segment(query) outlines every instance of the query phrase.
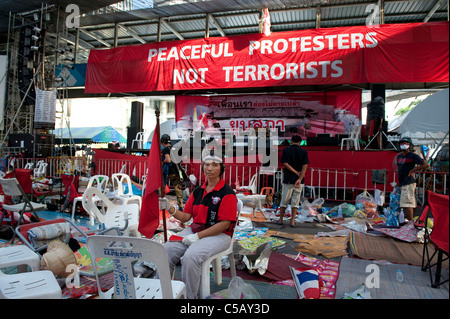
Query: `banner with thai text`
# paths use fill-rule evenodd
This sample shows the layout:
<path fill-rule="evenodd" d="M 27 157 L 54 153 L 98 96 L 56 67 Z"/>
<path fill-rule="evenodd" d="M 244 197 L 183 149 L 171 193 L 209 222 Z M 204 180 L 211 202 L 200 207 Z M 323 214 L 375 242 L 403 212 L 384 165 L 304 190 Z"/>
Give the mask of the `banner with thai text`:
<path fill-rule="evenodd" d="M 276 94 L 217 95 L 209 96 L 193 96 L 181 95 L 177 96 L 175 101 L 177 132 L 179 137 L 191 136 L 194 131 L 206 131 L 214 135 L 214 131 L 232 131 L 236 135 L 247 130 L 263 128 L 276 130 L 279 137 L 289 137 L 296 133 L 304 137 L 315 136 L 319 133 L 340 134 L 346 134 L 351 124 L 361 125 L 361 90 L 347 90 L 345 91 L 314 92 L 308 93 Z"/>
<path fill-rule="evenodd" d="M 90 51 L 86 76 L 85 93 L 147 92 L 206 89 L 229 89 L 236 88 L 336 84 L 427 82 L 449 82 L 449 37 L 448 22 L 426 23 L 392 24 L 373 26 L 357 26 L 333 28 L 326 28 L 274 33 L 268 36 L 257 34 L 152 43 Z"/>

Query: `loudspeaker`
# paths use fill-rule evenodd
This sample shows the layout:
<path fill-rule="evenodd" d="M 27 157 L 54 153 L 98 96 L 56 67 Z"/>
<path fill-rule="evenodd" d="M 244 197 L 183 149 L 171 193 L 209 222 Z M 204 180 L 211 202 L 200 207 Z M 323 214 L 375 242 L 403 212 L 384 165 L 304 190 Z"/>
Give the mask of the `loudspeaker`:
<path fill-rule="evenodd" d="M 35 142 L 36 144 L 53 145 L 55 142 L 55 135 L 53 134 L 36 134 L 35 137 Z"/>
<path fill-rule="evenodd" d="M 385 84 L 372 84 L 371 87 L 371 99 L 372 101 L 375 97 L 380 96 L 385 102 L 386 100 L 386 93 Z"/>
<path fill-rule="evenodd" d="M 55 134 L 37 134 L 34 136 L 30 133 L 21 133 L 17 134 L 9 134 L 9 147 L 17 147 L 24 148 L 24 152 L 26 157 L 33 157 L 33 152 L 35 153 L 34 156 L 38 158 L 42 157 L 46 157 L 53 156 L 53 151 L 55 140 Z"/>
<path fill-rule="evenodd" d="M 20 32 L 20 36 L 18 50 L 18 76 L 19 94 L 21 99 L 24 99 L 24 105 L 34 105 L 35 101 L 35 89 L 32 84 L 29 91 L 28 88 L 33 78 L 33 63 L 34 51 L 31 50 L 31 47 L 34 46 L 34 42 L 31 38 L 33 34 L 33 26 L 22 26 Z M 28 89 L 28 93 L 25 97 L 25 91 L 26 93 Z"/>
<path fill-rule="evenodd" d="M 19 133 L 17 134 L 10 134 L 9 137 L 9 146 L 12 147 L 17 147 L 24 148 L 26 152 L 27 151 L 33 151 L 34 143 L 34 138 L 32 134 L 28 133 Z"/>
<path fill-rule="evenodd" d="M 53 145 L 43 144 L 36 144 L 35 155 L 36 158 L 44 158 L 53 156 Z"/>
<path fill-rule="evenodd" d="M 132 103 L 130 125 L 131 128 L 135 128 L 137 129 L 136 133 L 139 132 L 143 131 L 143 120 L 144 106 L 142 102 L 134 101 Z M 133 138 L 134 140 L 135 136 L 134 134 Z"/>

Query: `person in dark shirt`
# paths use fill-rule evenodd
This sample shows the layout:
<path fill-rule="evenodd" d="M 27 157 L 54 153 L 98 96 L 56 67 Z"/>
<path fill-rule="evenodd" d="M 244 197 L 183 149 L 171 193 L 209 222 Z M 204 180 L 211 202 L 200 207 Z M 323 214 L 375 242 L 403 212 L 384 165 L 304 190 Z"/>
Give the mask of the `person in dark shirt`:
<path fill-rule="evenodd" d="M 405 218 L 409 220 L 413 220 L 414 210 L 417 207 L 415 195 L 416 184 L 415 177 L 415 172 L 419 172 L 428 168 L 429 164 L 418 155 L 410 151 L 412 146 L 413 146 L 411 138 L 407 137 L 402 137 L 399 142 L 401 152 L 396 157 L 395 161 L 398 168 L 399 187 L 401 188 L 400 207 L 404 209 Z"/>
<path fill-rule="evenodd" d="M 174 188 L 177 199 L 178 205 L 180 210 L 183 210 L 184 204 L 181 186 L 182 181 L 181 181 L 178 169 L 176 163 L 172 162 L 170 154 L 171 150 L 171 140 L 169 135 L 165 134 L 161 136 L 162 151 L 162 155 L 163 167 L 162 168 L 164 185 L 166 185 L 169 181 Z"/>
<path fill-rule="evenodd" d="M 294 135 L 292 138 L 292 144 L 283 150 L 280 162 L 284 164 L 282 187 L 282 194 L 280 206 L 280 217 L 277 223 L 278 225 L 282 225 L 285 211 L 288 204 L 291 204 L 291 219 L 290 226 L 295 227 L 295 219 L 298 208 L 299 207 L 300 197 L 304 184 L 304 178 L 309 162 L 307 151 L 301 148 L 300 144 L 302 140 L 299 135 Z"/>
<path fill-rule="evenodd" d="M 161 159 L 163 163 L 162 169 L 163 175 L 163 179 L 164 185 L 167 185 L 167 178 L 169 174 L 170 169 L 172 165 L 171 158 L 170 159 L 171 141 L 170 136 L 164 133 L 161 137 L 161 145 L 162 149 L 161 154 L 162 154 Z"/>
<path fill-rule="evenodd" d="M 381 96 L 377 96 L 368 104 L 367 108 L 368 112 L 367 116 L 368 118 L 368 126 L 369 130 L 367 134 L 370 142 L 377 133 L 382 130 L 382 128 L 385 116 L 385 104 L 383 99 Z M 378 143 L 377 149 L 380 148 L 381 142 L 381 137 L 380 133 L 377 137 L 377 145 Z"/>

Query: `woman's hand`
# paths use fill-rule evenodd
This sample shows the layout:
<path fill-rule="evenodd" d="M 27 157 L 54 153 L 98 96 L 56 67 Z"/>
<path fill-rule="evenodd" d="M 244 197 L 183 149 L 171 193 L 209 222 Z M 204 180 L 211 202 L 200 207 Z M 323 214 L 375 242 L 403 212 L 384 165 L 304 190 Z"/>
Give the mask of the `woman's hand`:
<path fill-rule="evenodd" d="M 199 238 L 198 233 L 194 233 L 196 234 L 191 234 L 186 236 L 182 239 L 182 243 L 187 246 L 189 246 L 193 244 L 194 243 L 199 240 Z"/>

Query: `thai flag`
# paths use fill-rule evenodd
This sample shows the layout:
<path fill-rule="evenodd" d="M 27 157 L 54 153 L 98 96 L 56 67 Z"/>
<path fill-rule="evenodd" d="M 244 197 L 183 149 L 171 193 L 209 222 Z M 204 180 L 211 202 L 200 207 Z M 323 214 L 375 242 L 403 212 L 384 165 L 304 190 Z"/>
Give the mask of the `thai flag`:
<path fill-rule="evenodd" d="M 315 269 L 309 268 L 296 268 L 290 267 L 291 272 L 293 277 L 296 288 L 299 295 L 300 299 L 319 299 L 320 295 L 320 279 L 318 273 Z"/>

